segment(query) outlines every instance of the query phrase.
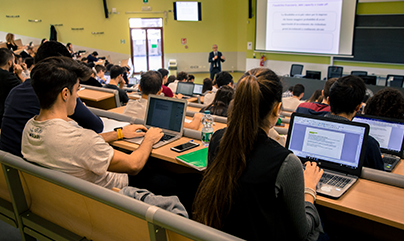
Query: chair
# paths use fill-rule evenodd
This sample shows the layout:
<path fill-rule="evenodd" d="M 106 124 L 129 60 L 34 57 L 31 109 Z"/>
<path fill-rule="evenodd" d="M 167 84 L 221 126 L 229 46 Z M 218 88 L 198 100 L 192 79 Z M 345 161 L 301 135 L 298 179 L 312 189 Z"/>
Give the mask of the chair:
<path fill-rule="evenodd" d="M 351 75 L 358 76 L 367 76 L 368 74 L 368 72 L 366 71 L 351 71 Z"/>
<path fill-rule="evenodd" d="M 303 67 L 305 66 L 298 64 L 292 64 L 290 72 L 290 77 L 293 77 L 295 75 L 301 75 L 302 73 Z"/>
<path fill-rule="evenodd" d="M 401 88 L 403 87 L 404 77 L 404 76 L 400 75 L 387 75 L 386 79 L 385 86 L 396 87 Z"/>
<path fill-rule="evenodd" d="M 329 66 L 328 68 L 327 79 L 334 78 L 338 78 L 342 77 L 343 71 L 343 67 L 339 66 Z"/>

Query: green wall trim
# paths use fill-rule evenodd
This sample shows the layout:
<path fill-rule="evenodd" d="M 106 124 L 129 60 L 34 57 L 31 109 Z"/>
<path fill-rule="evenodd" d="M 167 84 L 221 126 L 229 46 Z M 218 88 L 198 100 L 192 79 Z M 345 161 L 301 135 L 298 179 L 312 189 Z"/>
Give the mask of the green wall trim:
<path fill-rule="evenodd" d="M 334 65 L 352 66 L 363 67 L 374 68 L 393 69 L 404 69 L 404 65 L 385 64 L 373 63 L 356 62 L 342 61 L 334 61 Z"/>
<path fill-rule="evenodd" d="M 371 14 L 404 14 L 404 1 L 401 1 L 397 2 L 382 2 L 362 3 L 358 3 L 357 8 L 357 13 L 358 15 Z"/>

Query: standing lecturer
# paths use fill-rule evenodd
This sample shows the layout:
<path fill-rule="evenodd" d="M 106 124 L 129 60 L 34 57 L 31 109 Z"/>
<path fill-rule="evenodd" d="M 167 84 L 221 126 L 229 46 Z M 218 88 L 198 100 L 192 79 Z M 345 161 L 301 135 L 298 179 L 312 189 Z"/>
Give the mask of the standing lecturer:
<path fill-rule="evenodd" d="M 212 48 L 213 50 L 209 55 L 209 62 L 211 63 L 210 68 L 210 77 L 213 82 L 215 75 L 216 74 L 220 72 L 221 72 L 221 62 L 223 62 L 225 61 L 225 57 L 223 56 L 221 52 L 218 51 L 218 47 L 215 43 Z"/>

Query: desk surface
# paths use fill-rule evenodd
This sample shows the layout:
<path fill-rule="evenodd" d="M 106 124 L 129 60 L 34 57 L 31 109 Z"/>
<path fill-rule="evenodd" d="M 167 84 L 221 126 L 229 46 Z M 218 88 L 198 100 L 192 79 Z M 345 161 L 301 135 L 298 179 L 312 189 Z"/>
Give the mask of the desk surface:
<path fill-rule="evenodd" d="M 359 179 L 352 188 L 347 191 L 342 197 L 337 200 L 319 196 L 316 202 L 317 204 L 354 215 L 387 225 L 404 230 L 404 189 L 363 179 Z M 152 151 L 151 156 L 182 166 L 187 166 L 174 158 L 179 154 L 169 149 L 172 147 L 187 142 L 190 138 L 183 137 L 183 138 Z M 115 141 L 111 145 L 132 151 L 137 149 L 138 145 L 123 141 Z M 392 172 L 397 174 L 404 175 L 404 160 L 402 159 Z M 203 148 L 201 144 L 200 146 L 182 153 L 181 154 L 185 154 Z M 225 127 L 227 125 L 220 123 L 216 123 L 215 130 Z M 202 144 L 197 140 L 193 140 L 197 143 Z"/>
<path fill-rule="evenodd" d="M 78 94 L 81 99 L 89 100 L 94 101 L 101 101 L 110 98 L 114 98 L 114 94 L 113 93 L 100 91 L 88 89 L 84 89 L 79 91 L 78 90 Z"/>

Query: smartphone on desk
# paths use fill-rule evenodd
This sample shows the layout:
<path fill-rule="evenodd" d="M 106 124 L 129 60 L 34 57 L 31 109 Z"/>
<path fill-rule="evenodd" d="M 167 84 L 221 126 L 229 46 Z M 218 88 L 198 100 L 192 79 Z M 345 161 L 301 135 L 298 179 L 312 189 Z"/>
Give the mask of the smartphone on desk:
<path fill-rule="evenodd" d="M 182 152 L 193 148 L 199 146 L 199 144 L 197 143 L 191 142 L 187 142 L 173 147 L 171 147 L 171 150 L 178 152 Z"/>

